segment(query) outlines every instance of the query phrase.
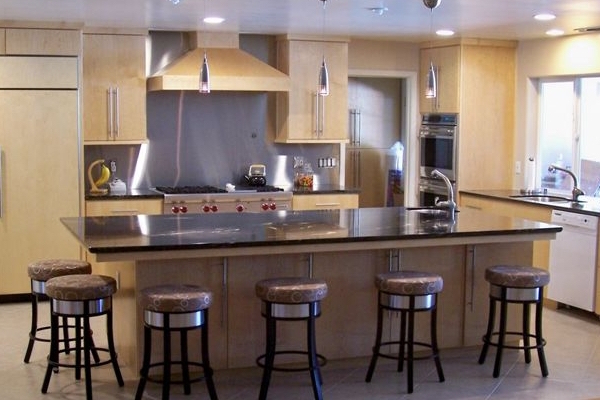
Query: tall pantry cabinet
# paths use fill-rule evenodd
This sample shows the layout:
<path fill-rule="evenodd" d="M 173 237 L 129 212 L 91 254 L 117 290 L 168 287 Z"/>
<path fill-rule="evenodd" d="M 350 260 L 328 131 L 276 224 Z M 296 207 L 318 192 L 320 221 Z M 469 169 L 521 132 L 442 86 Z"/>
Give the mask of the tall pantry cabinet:
<path fill-rule="evenodd" d="M 60 221 L 60 217 L 79 216 L 79 178 L 77 166 L 79 162 L 78 123 L 78 53 L 80 46 L 80 35 L 78 31 L 65 31 L 56 36 L 55 31 L 6 29 L 6 46 L 3 53 L 11 56 L 0 56 L 0 198 L 1 202 L 0 231 L 0 295 L 9 295 L 29 293 L 31 289 L 27 272 L 27 264 L 40 259 L 55 258 L 80 258 L 79 246 Z M 53 52 L 61 57 L 52 56 Z"/>
<path fill-rule="evenodd" d="M 477 39 L 451 39 L 424 45 L 421 49 L 419 100 L 421 113 L 440 112 L 459 113 L 458 154 L 458 189 L 508 189 L 512 187 L 513 169 L 515 76 L 516 66 L 516 42 L 512 41 Z M 438 95 L 436 99 L 428 99 L 424 97 L 428 69 L 431 61 L 438 70 Z"/>

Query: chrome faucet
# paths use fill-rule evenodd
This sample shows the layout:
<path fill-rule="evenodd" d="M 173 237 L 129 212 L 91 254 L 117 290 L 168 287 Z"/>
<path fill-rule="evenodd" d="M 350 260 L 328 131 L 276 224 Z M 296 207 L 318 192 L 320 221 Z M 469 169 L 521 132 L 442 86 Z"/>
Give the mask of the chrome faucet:
<path fill-rule="evenodd" d="M 572 201 L 578 201 L 578 197 L 581 195 L 585 195 L 584 191 L 581 190 L 578 186 L 578 180 L 574 173 L 567 169 L 553 164 L 551 164 L 548 168 L 548 172 L 553 172 L 557 170 L 564 172 L 571 176 L 573 180 L 572 199 Z"/>
<path fill-rule="evenodd" d="M 431 176 L 434 177 L 441 178 L 444 182 L 446 186 L 447 190 L 447 201 L 442 201 L 436 200 L 435 206 L 448 209 L 448 211 L 453 213 L 457 211 L 457 205 L 454 200 L 454 193 L 452 184 L 446 175 L 445 175 L 436 169 L 431 172 Z"/>

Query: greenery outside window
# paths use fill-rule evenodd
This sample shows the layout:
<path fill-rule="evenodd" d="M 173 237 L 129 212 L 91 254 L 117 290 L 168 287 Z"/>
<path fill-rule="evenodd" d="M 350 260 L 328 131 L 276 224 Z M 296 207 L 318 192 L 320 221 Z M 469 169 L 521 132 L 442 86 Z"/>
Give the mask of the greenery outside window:
<path fill-rule="evenodd" d="M 580 188 L 589 196 L 600 196 L 600 77 L 568 77 L 570 78 L 540 79 L 539 84 L 540 102 L 538 130 L 537 182 L 541 188 L 546 188 L 550 191 L 570 193 L 573 188 L 573 181 L 566 173 L 558 171 L 549 172 L 548 167 L 553 164 L 569 169 L 578 177 Z"/>

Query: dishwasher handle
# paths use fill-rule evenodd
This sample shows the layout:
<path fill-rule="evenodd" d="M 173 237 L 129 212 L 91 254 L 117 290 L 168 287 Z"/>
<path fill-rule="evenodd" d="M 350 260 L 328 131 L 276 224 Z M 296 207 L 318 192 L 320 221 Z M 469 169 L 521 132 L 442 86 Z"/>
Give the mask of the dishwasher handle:
<path fill-rule="evenodd" d="M 552 212 L 551 223 L 564 226 L 569 226 L 576 227 L 581 229 L 590 230 L 596 230 L 598 226 L 598 217 L 585 214 L 576 213 L 559 210 L 553 210 Z"/>

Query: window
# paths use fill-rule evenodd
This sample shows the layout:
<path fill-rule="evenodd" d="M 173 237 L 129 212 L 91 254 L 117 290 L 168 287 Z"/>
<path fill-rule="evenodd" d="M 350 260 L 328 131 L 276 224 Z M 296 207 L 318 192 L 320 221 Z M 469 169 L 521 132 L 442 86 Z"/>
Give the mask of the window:
<path fill-rule="evenodd" d="M 548 167 L 553 164 L 567 169 L 573 172 L 579 180 L 578 185 L 587 195 L 600 197 L 600 77 L 580 77 L 576 78 L 552 79 L 542 79 L 539 83 L 540 103 L 538 139 L 538 162 L 539 174 L 538 181 L 542 187 L 550 190 L 570 193 L 573 188 L 573 180 L 568 174 L 559 171 L 549 172 Z"/>

